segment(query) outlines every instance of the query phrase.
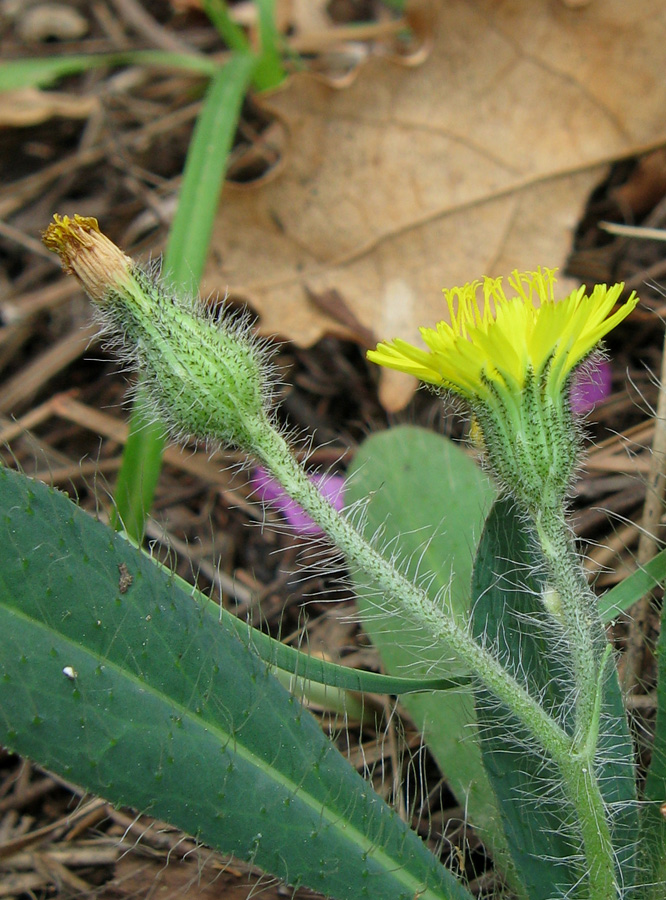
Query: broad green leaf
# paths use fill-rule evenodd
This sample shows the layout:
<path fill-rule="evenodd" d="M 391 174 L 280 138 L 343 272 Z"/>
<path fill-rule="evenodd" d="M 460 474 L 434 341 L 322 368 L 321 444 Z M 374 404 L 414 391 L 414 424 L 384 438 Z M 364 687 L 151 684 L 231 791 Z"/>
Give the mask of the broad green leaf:
<path fill-rule="evenodd" d="M 254 629 L 248 629 L 247 625 L 230 613 L 223 611 L 223 617 L 228 620 L 229 625 L 250 640 L 254 650 L 260 658 L 284 672 L 291 673 L 304 682 L 312 682 L 348 691 L 392 694 L 396 695 L 432 691 L 444 691 L 459 690 L 469 684 L 470 680 L 462 676 L 454 678 L 403 677 L 359 670 L 314 657 L 305 652 L 284 644 Z"/>
<path fill-rule="evenodd" d="M 306 652 L 285 644 L 258 630 L 211 601 L 178 576 L 169 573 L 171 578 L 180 585 L 184 592 L 189 593 L 215 618 L 223 619 L 227 627 L 236 631 L 244 642 L 249 644 L 257 655 L 268 664 L 284 672 L 294 675 L 304 683 L 311 682 L 329 686 L 345 691 L 397 694 L 427 691 L 458 690 L 470 683 L 470 679 L 462 677 L 451 678 L 415 677 L 396 677 L 373 672 L 359 670 L 312 656 Z"/>
<path fill-rule="evenodd" d="M 571 723 L 571 682 L 569 659 L 556 652 L 552 626 L 541 602 L 542 585 L 538 575 L 539 562 L 512 499 L 497 500 L 488 518 L 475 563 L 472 587 L 474 633 L 493 648 L 518 679 L 566 726 Z M 559 776 L 551 761 L 542 759 L 516 718 L 485 691 L 477 692 L 477 710 L 484 761 L 501 808 L 512 855 L 531 900 L 583 897 L 577 886 L 585 875 L 576 859 L 581 847 L 576 843 L 575 813 L 558 786 Z M 606 681 L 599 746 L 601 790 L 608 805 L 614 810 L 613 835 L 619 861 L 626 862 L 636 829 L 633 751 L 624 713 L 616 673 Z"/>
<path fill-rule="evenodd" d="M 372 897 L 390 900 L 471 900 L 471 895 L 437 862 L 424 845 L 357 774 L 322 733 L 314 718 L 284 691 L 244 641 L 187 594 L 157 566 L 118 535 L 75 507 L 65 496 L 9 470 L 0 470 L 0 742 L 114 802 L 137 807 L 172 823 L 219 849 L 249 860 L 294 884 L 305 884 L 341 900 Z"/>
<path fill-rule="evenodd" d="M 363 509 L 363 529 L 367 537 L 376 535 L 380 546 L 397 555 L 405 570 L 424 584 L 432 595 L 443 599 L 461 623 L 468 619 L 472 560 L 494 492 L 485 476 L 463 452 L 448 440 L 418 427 L 399 427 L 370 437 L 357 453 L 344 494 L 349 504 L 369 498 Z M 401 697 L 401 702 L 422 733 L 447 782 L 501 865 L 505 846 L 498 809 L 482 763 L 476 736 L 475 716 L 471 692 L 426 693 Z M 392 675 L 459 677 L 468 674 L 446 647 L 434 646 L 430 636 L 414 628 L 394 600 L 378 595 L 362 575 L 354 575 L 363 627 L 379 650 L 386 671 Z"/>

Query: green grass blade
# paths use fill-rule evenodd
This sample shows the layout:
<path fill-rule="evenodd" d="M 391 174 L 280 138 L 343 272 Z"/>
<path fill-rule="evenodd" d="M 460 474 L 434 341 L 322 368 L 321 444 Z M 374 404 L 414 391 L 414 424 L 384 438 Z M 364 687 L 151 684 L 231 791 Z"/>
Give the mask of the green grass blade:
<path fill-rule="evenodd" d="M 245 54 L 236 54 L 212 79 L 189 146 L 178 205 L 165 252 L 163 268 L 164 275 L 180 289 L 194 293 L 198 288 L 207 256 L 214 219 L 216 214 L 226 171 L 229 153 L 233 143 L 242 104 L 251 81 L 256 58 Z"/>
<path fill-rule="evenodd" d="M 164 275 L 180 292 L 195 293 L 203 271 L 230 150 L 236 130 L 240 108 L 252 76 L 255 59 L 247 55 L 235 55 L 212 79 L 189 147 L 178 206 L 169 237 L 163 264 Z M 151 507 L 160 470 L 165 440 L 162 426 L 147 421 L 144 404 L 139 391 L 130 424 L 130 436 L 126 445 L 116 487 L 116 509 L 112 522 L 117 527 L 124 527 L 130 537 L 139 541 L 143 533 L 145 518 Z"/>
<path fill-rule="evenodd" d="M 270 90 L 280 85 L 286 76 L 282 63 L 281 39 L 276 27 L 275 16 L 275 0 L 256 0 L 258 8 L 261 45 L 261 49 L 255 72 L 255 84 L 258 90 Z"/>
<path fill-rule="evenodd" d="M 229 14 L 227 4 L 222 0 L 202 0 L 202 6 L 203 10 L 224 41 L 231 50 L 242 52 L 250 52 L 250 47 L 242 28 L 235 23 Z"/>
<path fill-rule="evenodd" d="M 132 65 L 184 70 L 207 77 L 213 77 L 220 67 L 214 61 L 203 55 L 154 50 L 140 51 L 139 50 L 107 54 L 89 54 L 67 55 L 55 57 L 21 59 L 0 63 L 0 91 L 14 90 L 29 87 L 45 87 L 63 77 L 102 67 L 118 67 Z"/>
<path fill-rule="evenodd" d="M 666 581 L 666 550 L 662 550 L 655 557 L 602 596 L 599 603 L 599 611 L 604 624 L 608 624 L 617 616 L 626 611 L 643 596 Z"/>
<path fill-rule="evenodd" d="M 335 749 L 312 716 L 288 695 L 239 635 L 215 619 L 159 567 L 120 536 L 78 509 L 66 496 L 5 468 L 0 471 L 0 742 L 115 803 L 137 807 L 174 824 L 220 850 L 248 860 L 294 884 L 305 884 L 340 900 L 472 900 L 470 896 Z"/>
<path fill-rule="evenodd" d="M 152 506 L 162 463 L 162 455 L 167 442 L 163 426 L 152 418 L 147 412 L 140 387 L 136 393 L 129 425 L 129 433 L 124 447 L 121 465 L 117 476 L 114 499 L 114 506 L 111 512 L 110 519 L 112 526 L 118 530 L 123 530 L 129 537 L 138 542 L 142 539 L 145 527 L 146 517 Z"/>
<path fill-rule="evenodd" d="M 281 39 L 275 24 L 275 10 L 273 0 L 259 0 L 258 5 L 261 48 L 253 78 L 253 84 L 258 91 L 270 90 L 280 85 L 286 76 L 281 57 Z M 231 49 L 240 52 L 249 52 L 251 48 L 243 31 L 233 20 L 229 13 L 227 4 L 222 0 L 203 0 L 203 9 L 222 38 Z"/>
<path fill-rule="evenodd" d="M 658 673 L 657 696 L 657 716 L 651 761 L 645 788 L 644 803 L 641 808 L 639 843 L 640 853 L 639 870 L 644 891 L 640 896 L 642 900 L 662 900 L 666 893 L 666 815 L 664 811 L 666 800 L 666 602 L 662 607 L 660 638 L 657 653 Z"/>

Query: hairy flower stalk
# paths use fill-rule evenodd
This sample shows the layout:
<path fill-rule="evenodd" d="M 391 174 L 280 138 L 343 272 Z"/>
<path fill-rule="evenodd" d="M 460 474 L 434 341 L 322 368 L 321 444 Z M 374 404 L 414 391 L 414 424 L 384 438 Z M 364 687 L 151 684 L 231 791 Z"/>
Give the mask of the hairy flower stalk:
<path fill-rule="evenodd" d="M 200 440 L 220 441 L 243 448 L 268 468 L 289 494 L 343 551 L 351 563 L 368 573 L 383 589 L 401 600 L 414 616 L 435 637 L 448 642 L 493 691 L 520 715 L 548 753 L 569 753 L 570 743 L 566 734 L 492 656 L 452 620 L 431 599 L 377 552 L 333 506 L 325 499 L 296 460 L 286 440 L 273 425 L 270 409 L 269 364 L 247 326 L 229 331 L 189 301 L 184 302 L 165 289 L 156 276 L 142 270 L 101 233 L 96 220 L 77 216 L 72 219 L 56 216 L 42 238 L 47 247 L 60 255 L 65 271 L 76 276 L 101 311 L 103 325 L 147 379 L 155 409 L 176 437 L 188 434 Z M 229 397 L 220 398 L 219 384 Z"/>
<path fill-rule="evenodd" d="M 447 390 L 466 400 L 474 416 L 476 436 L 491 469 L 503 489 L 509 492 L 532 521 L 544 557 L 550 596 L 554 590 L 558 605 L 547 607 L 566 632 L 576 672 L 577 701 L 576 740 L 583 744 L 593 724 L 594 697 L 605 640 L 594 597 L 589 589 L 566 526 L 565 502 L 580 455 L 580 437 L 572 416 L 569 395 L 572 372 L 595 348 L 601 339 L 632 311 L 638 301 L 635 293 L 613 314 L 624 285 L 596 286 L 589 296 L 582 287 L 558 302 L 555 297 L 555 272 L 547 268 L 531 272 L 514 272 L 508 281 L 514 295 L 506 295 L 501 278 L 488 278 L 444 291 L 450 320 L 420 331 L 427 349 L 417 348 L 400 339 L 381 343 L 367 357 L 378 364 L 413 374 L 429 384 Z"/>
<path fill-rule="evenodd" d="M 514 497 L 530 526 L 543 555 L 545 574 L 544 605 L 564 637 L 573 662 L 575 719 L 572 741 L 573 762 L 559 767 L 577 809 L 589 865 L 591 896 L 614 896 L 612 847 L 599 824 L 605 818 L 593 772 L 600 716 L 599 693 L 607 658 L 605 636 L 594 596 L 588 586 L 566 522 L 566 500 L 580 455 L 581 443 L 571 409 L 569 393 L 574 369 L 592 352 L 603 337 L 632 311 L 638 301 L 635 292 L 613 313 L 624 286 L 596 286 L 589 296 L 582 287 L 561 301 L 556 301 L 554 270 L 542 269 L 533 272 L 514 272 L 508 280 L 512 292 L 505 292 L 501 278 L 485 278 L 444 292 L 450 320 L 420 331 L 426 348 L 419 348 L 399 339 L 380 343 L 367 357 L 378 364 L 415 375 L 428 384 L 463 398 L 473 415 L 474 436 L 501 488 Z"/>
<path fill-rule="evenodd" d="M 322 497 L 275 426 L 271 409 L 271 368 L 266 352 L 244 321 L 215 320 L 196 300 L 182 301 L 166 289 L 155 273 L 146 273 L 102 235 L 95 219 L 56 217 L 44 236 L 45 245 L 59 254 L 65 270 L 77 276 L 100 310 L 103 327 L 119 347 L 122 358 L 133 363 L 142 375 L 155 411 L 175 438 L 186 435 L 236 446 L 258 459 L 345 554 L 351 565 L 365 572 L 385 592 L 398 599 L 411 616 L 437 640 L 444 642 L 476 673 L 483 684 L 516 714 L 561 772 L 567 793 L 576 808 L 589 861 L 589 900 L 609 900 L 617 895 L 609 828 L 592 761 L 594 748 L 577 733 L 570 736 L 497 660 L 370 544 Z M 618 314 L 607 317 L 620 289 L 595 291 L 589 299 L 579 292 L 567 307 L 574 323 L 544 302 L 546 324 L 533 327 L 526 351 L 520 347 L 520 329 L 530 320 L 527 302 L 538 288 L 517 280 L 525 311 L 517 311 L 504 296 L 498 281 L 485 287 L 493 315 L 473 304 L 450 325 L 429 333 L 431 352 L 416 350 L 403 342 L 381 345 L 373 356 L 377 362 L 411 371 L 430 383 L 456 390 L 471 403 L 492 467 L 507 486 L 516 479 L 524 508 L 534 514 L 545 497 L 549 513 L 538 528 L 565 623 L 579 600 L 576 576 L 572 588 L 558 568 L 561 550 L 555 521 L 572 476 L 577 451 L 563 397 L 571 370 L 630 308 L 634 298 Z M 496 358 L 491 324 L 503 321 L 511 341 Z M 511 436 L 511 446 L 499 461 L 493 457 L 495 446 Z M 546 425 L 556 427 L 554 446 L 542 433 Z M 539 283 L 547 284 L 551 275 L 538 273 Z M 444 360 L 454 347 L 452 365 Z M 590 628 L 584 626 L 585 640 L 590 641 Z"/>

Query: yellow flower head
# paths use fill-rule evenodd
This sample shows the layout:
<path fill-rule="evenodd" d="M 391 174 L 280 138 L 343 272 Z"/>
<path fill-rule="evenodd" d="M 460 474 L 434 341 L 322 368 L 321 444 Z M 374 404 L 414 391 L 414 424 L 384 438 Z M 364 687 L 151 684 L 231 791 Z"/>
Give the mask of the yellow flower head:
<path fill-rule="evenodd" d="M 574 424 L 566 391 L 572 370 L 593 350 L 600 340 L 634 308 L 638 300 L 634 292 L 615 313 L 613 309 L 621 295 L 624 285 L 596 286 L 588 297 L 582 287 L 558 303 L 554 298 L 554 270 L 539 268 L 536 272 L 513 273 L 508 280 L 512 290 L 506 295 L 501 278 L 487 278 L 444 291 L 451 322 L 441 321 L 435 329 L 421 328 L 426 350 L 399 339 L 380 344 L 367 357 L 380 365 L 407 372 L 430 384 L 453 391 L 468 401 L 474 414 L 474 437 L 501 486 L 529 511 L 561 505 L 569 489 L 580 455 L 580 436 Z"/>
<path fill-rule="evenodd" d="M 555 270 L 539 268 L 536 272 L 514 272 L 508 279 L 511 290 L 507 296 L 500 278 L 486 278 L 444 291 L 451 322 L 441 321 L 436 328 L 420 328 L 427 349 L 420 349 L 401 339 L 381 343 L 366 355 L 375 363 L 412 374 L 424 382 L 452 390 L 473 403 L 492 401 L 493 395 L 520 394 L 529 378 L 536 378 L 552 397 L 562 393 L 572 369 L 590 353 L 603 337 L 632 311 L 639 300 L 634 292 L 615 313 L 611 313 L 623 290 L 622 283 L 613 286 L 597 285 L 588 297 L 582 287 L 559 302 L 554 297 Z"/>

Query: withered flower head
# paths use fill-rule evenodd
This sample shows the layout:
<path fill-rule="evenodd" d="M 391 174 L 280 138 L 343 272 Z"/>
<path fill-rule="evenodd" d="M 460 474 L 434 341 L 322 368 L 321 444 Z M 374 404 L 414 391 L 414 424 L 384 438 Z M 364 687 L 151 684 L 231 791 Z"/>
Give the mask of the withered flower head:
<path fill-rule="evenodd" d="M 96 218 L 76 215 L 71 219 L 67 216 L 54 215 L 54 220 L 43 233 L 42 239 L 46 247 L 60 256 L 62 266 L 66 273 L 75 275 L 91 298 L 98 303 L 103 303 L 109 291 L 126 282 L 133 265 L 132 260 L 128 257 L 100 231 Z"/>

